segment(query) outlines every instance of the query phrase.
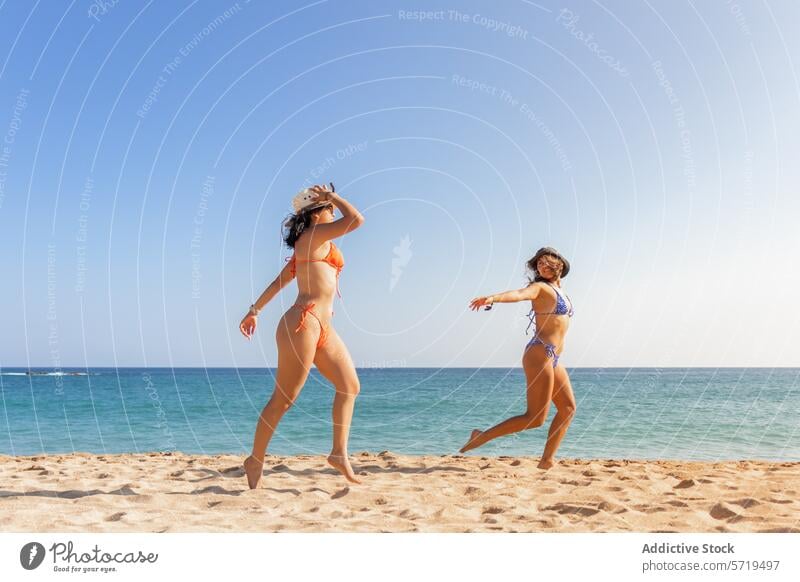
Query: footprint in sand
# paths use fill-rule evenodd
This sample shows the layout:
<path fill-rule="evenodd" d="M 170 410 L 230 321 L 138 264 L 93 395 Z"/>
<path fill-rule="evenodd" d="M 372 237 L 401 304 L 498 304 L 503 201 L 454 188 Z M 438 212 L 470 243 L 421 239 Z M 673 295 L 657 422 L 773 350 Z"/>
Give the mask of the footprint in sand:
<path fill-rule="evenodd" d="M 692 487 L 696 484 L 694 480 L 690 479 L 685 479 L 673 487 L 675 489 L 685 489 L 691 487 Z"/>
<path fill-rule="evenodd" d="M 678 500 L 671 500 L 666 503 L 675 507 L 681 507 L 681 508 L 685 507 L 689 507 L 690 506 L 686 503 L 682 501 Z"/>
<path fill-rule="evenodd" d="M 593 516 L 600 512 L 600 510 L 592 507 L 567 504 L 563 503 L 553 505 L 543 508 L 546 511 L 555 511 L 560 514 L 565 515 L 578 515 L 586 517 Z"/>
<path fill-rule="evenodd" d="M 126 512 L 117 512 L 105 518 L 105 521 L 111 522 L 115 522 L 120 521 L 122 517 L 126 515 Z"/>
<path fill-rule="evenodd" d="M 230 491 L 223 488 L 219 486 L 210 486 L 200 489 L 193 490 L 190 494 L 221 494 L 226 495 L 237 496 L 241 494 L 241 491 Z"/>
<path fill-rule="evenodd" d="M 347 495 L 350 491 L 349 487 L 345 487 L 332 495 L 331 494 L 331 499 L 338 499 L 343 497 Z"/>
<path fill-rule="evenodd" d="M 716 503 L 712 508 L 709 513 L 712 518 L 720 520 L 725 519 L 729 519 L 740 515 L 734 511 L 723 503 Z"/>
<path fill-rule="evenodd" d="M 375 505 L 386 505 L 388 502 L 385 498 L 381 497 L 378 497 L 374 502 Z"/>
<path fill-rule="evenodd" d="M 755 499 L 751 498 L 744 498 L 730 502 L 737 505 L 739 505 L 745 509 L 747 508 L 756 506 L 762 504 Z"/>
<path fill-rule="evenodd" d="M 618 514 L 627 512 L 628 510 L 627 508 L 621 505 L 613 503 L 607 501 L 603 501 L 598 504 L 598 509 L 611 513 Z"/>
<path fill-rule="evenodd" d="M 644 513 L 658 513 L 662 511 L 667 511 L 666 507 L 661 507 L 657 505 L 651 505 L 639 504 L 632 507 L 637 511 Z"/>
<path fill-rule="evenodd" d="M 469 486 L 464 490 L 464 495 L 478 495 L 484 492 L 479 488 L 471 486 Z"/>
<path fill-rule="evenodd" d="M 505 511 L 503 508 L 496 506 L 488 506 L 483 509 L 482 514 L 493 514 L 491 515 L 503 513 Z"/>
<path fill-rule="evenodd" d="M 326 495 L 330 495 L 330 493 L 326 490 L 322 489 L 318 487 L 310 487 L 310 488 L 303 490 L 307 493 L 311 493 L 318 492 L 322 493 Z"/>

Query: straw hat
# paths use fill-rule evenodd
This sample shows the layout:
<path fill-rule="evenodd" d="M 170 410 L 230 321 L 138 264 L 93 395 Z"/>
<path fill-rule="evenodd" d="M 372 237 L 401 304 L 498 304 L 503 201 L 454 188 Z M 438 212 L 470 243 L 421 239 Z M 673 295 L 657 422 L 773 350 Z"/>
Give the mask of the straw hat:
<path fill-rule="evenodd" d="M 318 195 L 310 188 L 305 188 L 296 194 L 292 201 L 292 205 L 295 213 L 296 214 L 304 210 L 310 210 L 324 206 L 329 205 L 329 201 L 317 203 L 316 202 Z M 330 184 L 331 192 L 336 192 L 332 182 Z"/>

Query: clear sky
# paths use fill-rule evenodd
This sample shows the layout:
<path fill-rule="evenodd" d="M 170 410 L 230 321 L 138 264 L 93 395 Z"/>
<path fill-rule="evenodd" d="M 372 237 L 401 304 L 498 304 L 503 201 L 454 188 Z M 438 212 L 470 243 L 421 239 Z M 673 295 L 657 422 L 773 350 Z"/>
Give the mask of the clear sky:
<path fill-rule="evenodd" d="M 346 259 L 334 323 L 358 366 L 518 366 L 525 341 L 526 304 L 508 304 L 479 314 L 466 310 L 471 297 L 523 286 L 525 261 L 542 245 L 556 246 L 573 262 L 564 284 L 577 309 L 562 360 L 568 366 L 800 366 L 798 287 L 800 152 L 800 4 L 791 0 L 593 2 L 465 1 L 168 2 L 4 0 L 0 2 L 0 239 L 3 259 L 0 366 L 275 366 L 274 326 L 295 295 L 294 284 L 263 311 L 252 343 L 236 329 L 246 309 L 283 265 L 280 225 L 302 185 L 331 181 L 367 217 L 364 227 L 338 241 Z"/>

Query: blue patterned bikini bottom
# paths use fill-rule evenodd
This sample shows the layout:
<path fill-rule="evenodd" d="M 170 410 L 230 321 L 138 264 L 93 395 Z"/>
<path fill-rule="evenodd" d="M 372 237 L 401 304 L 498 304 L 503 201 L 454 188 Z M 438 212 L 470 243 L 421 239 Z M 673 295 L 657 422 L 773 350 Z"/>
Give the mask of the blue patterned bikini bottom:
<path fill-rule="evenodd" d="M 535 336 L 527 343 L 526 348 L 536 345 L 543 345 L 545 349 L 546 355 L 553 358 L 553 369 L 558 365 L 559 356 L 555 352 L 555 345 L 543 341 L 538 337 Z"/>

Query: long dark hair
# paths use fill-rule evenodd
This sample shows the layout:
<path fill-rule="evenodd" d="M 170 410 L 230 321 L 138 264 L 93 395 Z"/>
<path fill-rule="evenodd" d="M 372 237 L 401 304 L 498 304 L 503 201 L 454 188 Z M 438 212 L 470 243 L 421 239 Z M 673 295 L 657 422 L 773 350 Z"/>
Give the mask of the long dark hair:
<path fill-rule="evenodd" d="M 532 272 L 534 276 L 531 280 L 529 276 L 529 285 L 538 282 L 550 282 L 550 279 L 547 279 L 538 272 L 537 264 L 539 259 L 543 257 L 551 261 L 551 265 L 557 272 L 556 278 L 560 277 L 560 276 L 563 271 L 565 266 L 562 260 L 554 255 L 546 253 L 541 255 L 537 254 L 539 256 L 535 256 L 528 260 L 526 264 L 527 268 Z"/>
<path fill-rule="evenodd" d="M 312 216 L 331 206 L 331 204 L 325 204 L 311 209 L 304 209 L 296 214 L 289 215 L 283 224 L 284 230 L 283 238 L 287 246 L 294 248 L 297 241 L 303 232 L 308 229 L 312 222 Z"/>

